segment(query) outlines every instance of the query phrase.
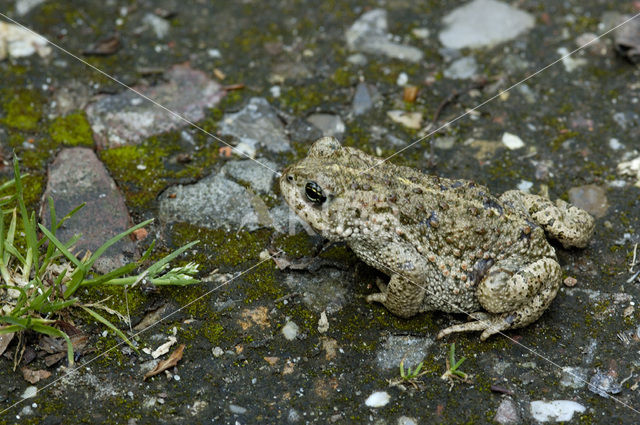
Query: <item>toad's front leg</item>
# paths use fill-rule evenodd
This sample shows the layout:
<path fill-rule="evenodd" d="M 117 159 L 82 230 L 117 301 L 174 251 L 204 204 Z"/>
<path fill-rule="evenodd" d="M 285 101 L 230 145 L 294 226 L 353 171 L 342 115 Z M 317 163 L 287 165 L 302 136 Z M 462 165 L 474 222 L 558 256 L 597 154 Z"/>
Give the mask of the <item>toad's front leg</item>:
<path fill-rule="evenodd" d="M 506 263 L 494 265 L 487 276 L 480 282 L 476 294 L 478 301 L 489 314 L 484 318 L 474 321 L 449 327 L 439 332 L 438 339 L 456 332 L 475 331 L 482 330 L 481 340 L 485 340 L 490 336 L 508 329 L 523 327 L 537 320 L 547 308 L 556 295 L 559 288 L 561 277 L 561 267 L 554 258 L 542 258 L 513 273 L 508 271 L 512 269 L 513 264 Z"/>
<path fill-rule="evenodd" d="M 381 303 L 392 313 L 398 316 L 406 318 L 410 317 L 420 312 L 425 290 L 419 286 L 419 285 L 395 273 L 391 278 L 386 288 L 380 287 L 381 292 L 366 297 L 366 302 L 377 302 Z"/>

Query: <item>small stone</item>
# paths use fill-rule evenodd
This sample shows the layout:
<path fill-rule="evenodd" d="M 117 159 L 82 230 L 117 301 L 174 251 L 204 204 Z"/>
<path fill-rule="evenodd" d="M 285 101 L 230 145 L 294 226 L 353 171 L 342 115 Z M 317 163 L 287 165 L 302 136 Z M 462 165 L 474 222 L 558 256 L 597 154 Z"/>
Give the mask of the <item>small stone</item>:
<path fill-rule="evenodd" d="M 152 13 L 146 13 L 142 21 L 144 25 L 148 25 L 153 31 L 155 35 L 158 39 L 163 39 L 169 34 L 170 26 L 168 21 Z"/>
<path fill-rule="evenodd" d="M 640 63 L 640 22 L 636 19 L 632 19 L 614 31 L 614 42 L 617 52 L 622 56 L 631 62 L 636 64 Z M 632 17 L 628 15 L 623 15 L 616 24 L 622 23 Z"/>
<path fill-rule="evenodd" d="M 404 72 L 401 72 L 398 76 L 396 82 L 397 85 L 401 87 L 405 86 L 408 83 L 409 79 L 408 75 Z"/>
<path fill-rule="evenodd" d="M 300 421 L 301 420 L 301 416 L 300 415 L 295 409 L 290 409 L 287 416 L 287 419 L 289 423 L 296 423 Z"/>
<path fill-rule="evenodd" d="M 258 158 L 259 163 L 251 160 L 229 161 L 221 168 L 221 174 L 228 176 L 241 183 L 248 183 L 253 190 L 264 194 L 271 192 L 272 186 L 276 176 L 272 170 L 276 170 L 280 167 L 275 163 L 263 158 Z"/>
<path fill-rule="evenodd" d="M 579 367 L 562 367 L 562 376 L 560 382 L 562 386 L 576 389 L 584 387 L 586 385 L 587 377 L 587 372 L 585 368 Z"/>
<path fill-rule="evenodd" d="M 288 321 L 283 327 L 281 331 L 285 338 L 290 341 L 294 340 L 297 337 L 299 329 L 297 325 L 292 321 Z"/>
<path fill-rule="evenodd" d="M 581 67 L 587 64 L 587 60 L 583 58 L 577 58 L 565 47 L 561 47 L 557 49 L 557 53 L 562 57 L 562 62 L 566 72 L 572 72 Z"/>
<path fill-rule="evenodd" d="M 452 62 L 449 66 L 444 72 L 444 76 L 451 79 L 465 79 L 472 78 L 477 72 L 477 63 L 474 57 L 463 57 Z"/>
<path fill-rule="evenodd" d="M 397 425 L 418 425 L 418 423 L 416 419 L 406 416 L 402 416 L 398 418 Z"/>
<path fill-rule="evenodd" d="M 83 236 L 75 243 L 76 251 L 83 255 L 87 250 L 94 252 L 110 238 L 131 227 L 132 221 L 123 197 L 109 173 L 91 149 L 85 148 L 69 148 L 61 150 L 49 168 L 47 186 L 43 199 L 53 198 L 57 217 L 62 217 L 84 202 L 85 206 L 78 211 L 59 228 L 56 235 L 62 242 L 66 242 L 78 233 Z M 137 248 L 131 239 L 126 237 L 110 247 L 94 264 L 94 269 L 102 274 L 129 263 L 138 256 Z M 40 215 L 46 227 L 50 228 L 50 210 L 47 202 L 42 202 L 40 211 Z"/>
<path fill-rule="evenodd" d="M 367 65 L 368 61 L 366 56 L 360 53 L 356 53 L 347 57 L 347 62 L 354 65 L 358 66 L 362 66 Z"/>
<path fill-rule="evenodd" d="M 327 316 L 325 311 L 323 311 L 320 316 L 320 318 L 318 322 L 318 326 L 317 328 L 319 333 L 326 333 L 329 329 L 329 324 Z"/>
<path fill-rule="evenodd" d="M 390 395 L 385 391 L 378 391 L 373 393 L 367 398 L 365 402 L 366 406 L 374 408 L 382 407 L 389 403 L 390 399 Z"/>
<path fill-rule="evenodd" d="M 518 183 L 517 188 L 517 189 L 523 192 L 527 192 L 528 194 L 529 190 L 533 187 L 533 182 L 528 181 L 524 180 L 522 180 Z"/>
<path fill-rule="evenodd" d="M 188 124 L 183 120 L 150 102 L 142 99 L 130 89 L 115 95 L 101 95 L 87 107 L 86 112 L 97 142 L 100 148 L 110 148 L 125 145 L 136 145 L 151 136 L 184 127 Z M 209 78 L 205 73 L 191 68 L 187 65 L 175 65 L 165 73 L 166 82 L 153 86 L 134 87 L 137 91 L 150 98 L 189 121 L 196 122 L 204 118 L 206 109 L 214 106 L 225 94 L 222 86 Z"/>
<path fill-rule="evenodd" d="M 239 415 L 241 415 L 247 413 L 247 409 L 244 407 L 238 405 L 232 404 L 229 405 L 229 410 L 233 413 Z"/>
<path fill-rule="evenodd" d="M 221 347 L 217 346 L 213 348 L 212 351 L 213 356 L 217 358 L 222 356 L 224 354 L 224 350 Z"/>
<path fill-rule="evenodd" d="M 408 128 L 415 129 L 420 129 L 423 116 L 421 112 L 408 112 L 400 110 L 391 110 L 387 112 L 387 116 L 393 121 L 403 125 Z"/>
<path fill-rule="evenodd" d="M 569 276 L 570 277 L 565 278 L 563 282 L 565 286 L 570 287 L 572 287 L 576 285 L 577 283 L 577 279 Z"/>
<path fill-rule="evenodd" d="M 636 177 L 634 178 L 638 180 L 635 184 L 636 187 L 640 187 L 640 156 L 639 156 L 631 160 L 622 162 L 617 165 L 617 170 L 619 174 L 629 176 Z"/>
<path fill-rule="evenodd" d="M 438 138 L 434 140 L 434 147 L 443 150 L 449 150 L 453 148 L 455 144 L 455 138 L 450 136 L 444 136 L 442 137 L 438 137 Z"/>
<path fill-rule="evenodd" d="M 251 194 L 242 186 L 218 174 L 207 177 L 192 185 L 180 185 L 172 186 L 162 193 L 159 200 L 159 219 L 165 223 L 181 221 L 212 229 L 223 228 L 228 230 L 244 228 L 250 231 L 268 224 L 260 221 L 267 219 L 260 216 L 254 207 Z"/>
<path fill-rule="evenodd" d="M 624 148 L 624 145 L 616 138 L 611 138 L 609 141 L 609 146 L 612 150 L 616 151 Z"/>
<path fill-rule="evenodd" d="M 516 135 L 506 132 L 505 132 L 502 137 L 502 142 L 508 149 L 513 150 L 519 149 L 525 146 L 525 144 L 522 140 L 521 138 Z"/>
<path fill-rule="evenodd" d="M 19 16 L 23 16 L 30 12 L 34 8 L 41 4 L 46 0 L 16 0 L 15 5 L 15 11 Z"/>
<path fill-rule="evenodd" d="M 236 138 L 241 142 L 255 149 L 262 147 L 269 151 L 276 153 L 285 152 L 290 150 L 290 143 L 286 136 L 283 124 L 278 117 L 275 109 L 270 105 L 266 99 L 259 97 L 253 97 L 243 109 L 236 113 L 225 114 L 221 122 L 220 133 L 224 135 L 230 135 Z"/>
<path fill-rule="evenodd" d="M 419 90 L 417 86 L 413 86 L 409 85 L 404 87 L 403 94 L 403 99 L 405 102 L 412 103 L 416 100 Z"/>
<path fill-rule="evenodd" d="M 401 44 L 392 41 L 388 33 L 387 14 L 386 10 L 380 9 L 373 9 L 363 14 L 346 32 L 346 39 L 348 47 L 352 50 L 367 53 L 384 55 L 392 58 L 414 62 L 420 61 L 423 57 L 422 51 L 414 47 Z"/>
<path fill-rule="evenodd" d="M 606 194 L 606 190 L 602 187 L 595 185 L 583 185 L 585 186 L 574 187 L 569 190 L 569 200 L 571 204 L 588 212 L 597 218 L 600 218 L 606 215 L 609 205 Z"/>
<path fill-rule="evenodd" d="M 36 53 L 43 58 L 51 55 L 51 48 L 45 39 L 17 25 L 11 24 L 0 20 L 0 60 L 4 60 L 7 55 L 15 58 L 31 56 Z"/>
<path fill-rule="evenodd" d="M 428 38 L 430 34 L 430 30 L 427 28 L 413 28 L 411 32 L 416 38 L 423 39 L 423 40 Z"/>
<path fill-rule="evenodd" d="M 207 50 L 207 54 L 210 58 L 214 59 L 218 59 L 222 58 L 222 55 L 219 49 L 212 48 L 214 49 L 209 49 Z"/>
<path fill-rule="evenodd" d="M 508 398 L 504 398 L 500 404 L 498 408 L 494 417 L 494 421 L 495 421 L 502 425 L 512 425 L 520 423 L 520 417 L 517 408 L 515 404 L 512 400 Z"/>
<path fill-rule="evenodd" d="M 530 404 L 530 412 L 534 419 L 541 422 L 552 422 L 570 421 L 576 412 L 581 413 L 587 409 L 584 406 L 574 401 L 566 400 L 556 400 L 552 401 L 532 401 Z"/>
<path fill-rule="evenodd" d="M 346 130 L 346 126 L 340 116 L 332 114 L 320 113 L 310 115 L 306 120 L 321 130 L 324 136 L 333 136 L 338 138 L 342 136 Z"/>
<path fill-rule="evenodd" d="M 378 368 L 385 370 L 397 369 L 402 360 L 405 369 L 409 367 L 414 368 L 427 357 L 428 352 L 434 341 L 429 338 L 421 338 L 409 336 L 396 336 L 392 335 L 387 337 L 382 346 L 378 351 L 376 357 Z"/>
<path fill-rule="evenodd" d="M 453 10 L 443 18 L 445 29 L 439 33 L 440 42 L 446 47 L 455 49 L 483 47 L 498 44 L 512 39 L 532 28 L 536 22 L 533 16 L 506 3 L 495 0 L 475 0 Z"/>
<path fill-rule="evenodd" d="M 619 394 L 622 390 L 621 386 L 616 380 L 613 372 L 609 372 L 607 373 L 603 372 L 598 369 L 589 381 L 588 389 L 592 392 L 601 396 L 605 398 L 609 398 L 609 394 Z"/>
<path fill-rule="evenodd" d="M 36 386 L 28 386 L 23 393 L 21 397 L 25 399 L 27 399 L 35 397 L 38 391 L 38 390 Z"/>
<path fill-rule="evenodd" d="M 355 115 L 361 115 L 365 113 L 370 110 L 373 106 L 373 99 L 372 90 L 365 82 L 360 82 L 356 88 L 356 89 L 352 103 L 352 110 Z"/>

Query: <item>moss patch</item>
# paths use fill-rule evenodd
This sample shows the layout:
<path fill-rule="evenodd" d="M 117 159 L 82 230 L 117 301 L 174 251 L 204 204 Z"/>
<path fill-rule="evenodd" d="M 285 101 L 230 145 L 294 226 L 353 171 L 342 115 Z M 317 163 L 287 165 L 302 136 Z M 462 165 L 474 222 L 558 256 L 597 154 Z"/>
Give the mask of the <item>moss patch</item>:
<path fill-rule="evenodd" d="M 2 105 L 5 115 L 1 122 L 11 128 L 24 131 L 35 131 L 42 117 L 43 111 L 44 98 L 38 92 L 31 90 L 6 91 L 3 96 Z"/>
<path fill-rule="evenodd" d="M 71 146 L 84 146 L 93 147 L 93 141 L 91 128 L 83 112 L 76 112 L 63 117 L 56 118 L 51 124 L 49 128 L 49 132 L 52 139 L 56 144 Z"/>

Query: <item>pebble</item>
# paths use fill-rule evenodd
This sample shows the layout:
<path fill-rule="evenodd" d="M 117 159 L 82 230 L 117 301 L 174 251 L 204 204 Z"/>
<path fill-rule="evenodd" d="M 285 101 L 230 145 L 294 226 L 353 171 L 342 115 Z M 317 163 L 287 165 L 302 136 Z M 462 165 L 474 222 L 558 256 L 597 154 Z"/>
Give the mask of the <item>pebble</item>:
<path fill-rule="evenodd" d="M 562 62 L 566 72 L 572 72 L 581 67 L 587 64 L 587 60 L 583 58 L 577 57 L 573 54 L 565 47 L 561 47 L 557 49 L 557 53 L 562 57 Z"/>
<path fill-rule="evenodd" d="M 325 311 L 324 310 L 321 314 L 319 321 L 318 319 L 318 324 L 317 328 L 319 333 L 326 333 L 329 329 L 329 324 L 327 316 Z"/>
<path fill-rule="evenodd" d="M 23 393 L 21 397 L 24 399 L 27 399 L 35 397 L 38 391 L 38 390 L 36 386 L 28 386 Z"/>
<path fill-rule="evenodd" d="M 290 409 L 287 416 L 287 419 L 289 423 L 296 423 L 300 421 L 301 420 L 301 416 L 300 415 L 295 409 Z"/>
<path fill-rule="evenodd" d="M 520 423 L 520 416 L 517 408 L 514 402 L 509 398 L 504 398 L 501 402 L 498 408 L 494 417 L 494 421 L 502 425 L 512 425 Z"/>
<path fill-rule="evenodd" d="M 454 60 L 444 72 L 444 76 L 451 79 L 468 79 L 473 77 L 477 72 L 477 63 L 474 57 L 467 56 L 469 57 L 464 57 Z"/>
<path fill-rule="evenodd" d="M 533 182 L 531 182 L 526 180 L 522 180 L 518 183 L 517 188 L 517 189 L 523 192 L 527 192 L 527 194 L 532 187 L 533 187 Z"/>
<path fill-rule="evenodd" d="M 153 31 L 157 39 L 163 39 L 169 34 L 170 26 L 168 21 L 152 13 L 146 13 L 142 21 L 144 24 L 149 26 Z"/>
<path fill-rule="evenodd" d="M 15 58 L 31 56 L 36 53 L 43 58 L 51 54 L 52 50 L 47 41 L 43 38 L 28 31 L 17 25 L 11 24 L 0 20 L 0 61 L 4 59 L 8 56 Z"/>
<path fill-rule="evenodd" d="M 620 55 L 624 57 L 631 62 L 635 64 L 640 63 L 640 23 L 637 19 L 633 19 L 615 30 L 614 33 L 614 42 L 616 49 Z M 625 14 L 617 23 L 621 23 L 632 17 Z"/>
<path fill-rule="evenodd" d="M 47 185 L 43 199 L 53 198 L 57 217 L 63 217 L 80 204 L 85 203 L 84 207 L 66 221 L 64 226 L 58 229 L 56 235 L 61 241 L 67 241 L 76 234 L 83 235 L 75 245 L 75 251 L 84 254 L 87 250 L 94 252 L 110 238 L 128 229 L 132 222 L 123 196 L 107 170 L 92 149 L 78 147 L 62 149 L 49 168 Z M 93 268 L 100 273 L 105 273 L 129 263 L 138 253 L 134 242 L 130 238 L 124 237 L 103 254 L 95 263 Z M 41 202 L 40 215 L 46 227 L 50 229 L 49 202 Z"/>
<path fill-rule="evenodd" d="M 609 146 L 612 150 L 616 151 L 624 148 L 625 146 L 616 138 L 611 138 L 609 141 Z"/>
<path fill-rule="evenodd" d="M 389 403 L 390 399 L 390 395 L 385 391 L 378 391 L 373 393 L 367 398 L 365 402 L 366 406 L 374 408 L 382 407 Z"/>
<path fill-rule="evenodd" d="M 597 369 L 595 374 L 591 378 L 589 381 L 588 389 L 592 392 L 601 396 L 605 398 L 609 398 L 609 394 L 619 394 L 622 390 L 621 385 L 617 382 L 612 372 L 607 373 L 600 371 L 602 370 Z"/>
<path fill-rule="evenodd" d="M 332 114 L 322 113 L 316 113 L 307 117 L 306 120 L 322 131 L 324 136 L 332 136 L 340 138 L 346 130 L 346 126 L 340 116 Z"/>
<path fill-rule="evenodd" d="M 414 418 L 406 416 L 400 416 L 397 421 L 397 425 L 418 425 L 418 421 Z"/>
<path fill-rule="evenodd" d="M 260 163 L 250 160 L 239 160 L 227 162 L 222 168 L 220 172 L 223 175 L 228 176 L 239 182 L 246 183 L 255 191 L 266 194 L 270 193 L 275 179 L 275 173 L 261 164 L 263 164 L 276 171 L 279 167 L 276 163 L 263 158 L 257 158 Z"/>
<path fill-rule="evenodd" d="M 534 419 L 540 422 L 553 422 L 570 421 L 576 412 L 581 413 L 587 409 L 582 405 L 574 401 L 566 400 L 555 400 L 553 401 L 532 401 L 530 404 L 530 412 Z"/>
<path fill-rule="evenodd" d="M 606 191 L 603 187 L 592 184 L 570 188 L 568 193 L 570 203 L 588 212 L 597 218 L 605 216 L 609 207 Z"/>
<path fill-rule="evenodd" d="M 167 223 L 181 221 L 212 229 L 223 228 L 228 230 L 242 228 L 251 231 L 270 223 L 262 222 L 265 218 L 258 215 L 252 203 L 252 196 L 244 187 L 218 174 L 213 174 L 196 183 L 189 185 L 177 185 L 169 187 L 159 197 L 159 217 L 162 222 Z"/>
<path fill-rule="evenodd" d="M 347 45 L 351 50 L 366 53 L 382 55 L 395 59 L 406 60 L 412 62 L 419 62 L 423 57 L 423 52 L 415 47 L 405 45 L 392 41 L 390 34 L 388 32 L 387 11 L 383 9 L 374 9 L 365 13 L 353 23 L 351 27 L 346 31 L 346 37 Z"/>
<path fill-rule="evenodd" d="M 99 148 L 103 149 L 126 145 L 136 145 L 151 136 L 184 127 L 186 122 L 151 103 L 143 99 L 137 94 L 128 89 L 118 94 L 100 96 L 86 108 L 86 112 Z M 164 75 L 167 82 L 153 86 L 135 86 L 137 91 L 151 98 L 168 109 L 175 112 L 191 122 L 197 122 L 204 118 L 206 109 L 215 106 L 224 95 L 221 85 L 210 79 L 204 72 L 190 68 L 188 65 L 177 65 L 170 68 Z"/>
<path fill-rule="evenodd" d="M 294 322 L 293 321 L 289 321 L 282 327 L 281 331 L 285 338 L 286 339 L 290 341 L 294 340 L 297 337 L 299 329 L 298 325 Z"/>
<path fill-rule="evenodd" d="M 405 369 L 409 367 L 414 368 L 427 357 L 430 348 L 434 343 L 433 339 L 408 336 L 401 336 L 389 335 L 386 339 L 377 353 L 376 360 L 378 367 L 382 370 L 389 370 L 398 369 L 401 361 L 403 361 L 403 365 Z"/>
<path fill-rule="evenodd" d="M 525 144 L 519 136 L 506 132 L 505 132 L 502 137 L 502 142 L 508 149 L 513 150 L 519 149 L 525 146 Z"/>
<path fill-rule="evenodd" d="M 577 283 L 577 279 L 573 277 L 569 276 L 570 277 L 566 277 L 563 282 L 565 286 L 570 287 L 572 287 L 576 285 Z"/>
<path fill-rule="evenodd" d="M 581 388 L 585 386 L 587 381 L 587 370 L 582 367 L 562 367 L 562 376 L 560 382 L 562 386 L 576 389 Z"/>
<path fill-rule="evenodd" d="M 408 128 L 415 129 L 420 129 L 423 116 L 421 112 L 408 112 L 401 110 L 391 110 L 387 112 L 387 116 L 393 121 L 403 125 Z"/>
<path fill-rule="evenodd" d="M 428 38 L 430 34 L 430 30 L 427 28 L 413 28 L 411 32 L 416 38 L 423 39 L 423 40 Z"/>
<path fill-rule="evenodd" d="M 212 351 L 213 356 L 217 358 L 222 356 L 224 354 L 224 350 L 222 350 L 222 348 L 218 346 L 217 346 L 213 348 Z"/>
<path fill-rule="evenodd" d="M 408 83 L 409 79 L 408 75 L 404 72 L 401 72 L 398 76 L 396 82 L 397 85 L 401 87 L 405 86 Z"/>
<path fill-rule="evenodd" d="M 454 10 L 444 17 L 445 29 L 440 32 L 439 37 L 441 43 L 446 47 L 455 49 L 485 47 L 508 41 L 533 28 L 536 19 L 530 14 L 501 1 L 493 0 L 474 0 Z"/>
<path fill-rule="evenodd" d="M 262 147 L 271 152 L 277 153 L 290 151 L 290 143 L 286 136 L 284 127 L 275 110 L 264 97 L 252 97 L 246 105 L 239 112 L 226 114 L 223 117 L 220 127 L 220 133 L 224 135 L 229 135 L 235 137 L 242 143 L 255 149 Z"/>
<path fill-rule="evenodd" d="M 19 16 L 23 16 L 30 12 L 34 8 L 45 2 L 45 0 L 16 0 L 15 5 L 15 11 Z"/>
<path fill-rule="evenodd" d="M 353 300 L 353 292 L 350 284 L 349 275 L 347 272 L 333 268 L 325 268 L 322 275 L 314 274 L 310 273 L 297 275 L 288 274 L 285 278 L 285 282 L 292 292 L 303 294 L 302 301 L 312 310 L 320 314 L 324 311 L 331 316 L 339 311 Z M 298 217 L 294 213 L 293 216 Z"/>
<path fill-rule="evenodd" d="M 247 409 L 244 407 L 237 405 L 233 404 L 229 404 L 229 409 L 232 413 L 240 415 L 247 413 Z"/>
<path fill-rule="evenodd" d="M 636 187 L 640 187 L 640 156 L 635 158 L 628 161 L 623 161 L 617 165 L 617 170 L 619 174 L 634 177 L 638 180 L 635 184 Z"/>
<path fill-rule="evenodd" d="M 355 115 L 360 115 L 364 114 L 370 110 L 374 104 L 374 97 L 378 97 L 377 92 L 373 86 L 370 86 L 364 82 L 360 82 L 356 88 L 352 103 L 352 110 Z"/>

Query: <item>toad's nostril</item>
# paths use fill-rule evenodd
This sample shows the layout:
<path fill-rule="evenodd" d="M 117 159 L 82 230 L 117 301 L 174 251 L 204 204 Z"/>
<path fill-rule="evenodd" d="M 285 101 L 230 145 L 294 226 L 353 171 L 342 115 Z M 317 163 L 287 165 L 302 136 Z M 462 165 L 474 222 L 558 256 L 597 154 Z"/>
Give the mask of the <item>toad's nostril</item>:
<path fill-rule="evenodd" d="M 287 175 L 287 180 L 290 182 L 292 182 L 294 179 L 292 175 Z"/>

